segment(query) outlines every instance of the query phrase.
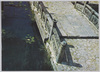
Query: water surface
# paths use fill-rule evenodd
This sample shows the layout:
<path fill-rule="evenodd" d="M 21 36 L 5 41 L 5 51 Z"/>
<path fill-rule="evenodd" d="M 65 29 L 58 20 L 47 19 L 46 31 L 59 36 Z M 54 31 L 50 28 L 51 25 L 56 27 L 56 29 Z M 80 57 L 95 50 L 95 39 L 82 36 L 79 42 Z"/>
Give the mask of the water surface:
<path fill-rule="evenodd" d="M 44 46 L 40 35 L 37 27 L 35 21 L 32 21 L 32 16 L 30 6 L 28 2 L 3 2 L 2 5 L 2 70 L 6 71 L 10 71 L 14 70 L 12 71 L 29 70 L 53 70 L 51 64 L 49 60 L 49 56 L 48 58 L 47 53 Z M 32 43 L 25 42 L 29 39 L 30 41 L 32 37 L 34 37 L 34 41 L 36 42 L 30 42 Z"/>

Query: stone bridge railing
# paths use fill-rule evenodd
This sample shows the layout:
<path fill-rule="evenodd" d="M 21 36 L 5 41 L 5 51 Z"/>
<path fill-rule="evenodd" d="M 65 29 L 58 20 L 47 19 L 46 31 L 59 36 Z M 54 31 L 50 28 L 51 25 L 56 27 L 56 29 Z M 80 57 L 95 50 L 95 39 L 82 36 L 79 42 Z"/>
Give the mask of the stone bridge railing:
<path fill-rule="evenodd" d="M 87 17 L 97 28 L 98 29 L 99 28 L 99 24 L 98 19 L 99 21 L 99 16 L 97 12 L 87 4 L 89 2 L 85 1 L 78 1 L 74 2 L 75 4 L 75 8 L 82 12 L 83 14 L 87 16 Z"/>
<path fill-rule="evenodd" d="M 63 55 L 65 51 L 63 50 L 65 50 L 66 42 L 65 41 L 60 39 L 59 35 L 56 28 L 56 20 L 52 18 L 51 14 L 49 13 L 43 3 L 40 1 L 36 2 L 38 1 L 34 1 L 33 4 L 33 5 L 37 10 L 38 14 L 40 14 L 40 18 L 43 22 L 41 26 L 40 22 L 39 24 L 37 24 L 40 30 L 39 30 L 41 35 L 44 42 L 45 43 L 49 42 L 47 43 L 51 46 L 54 53 L 54 56 L 56 60 L 56 62 L 61 62 L 61 61 L 63 57 Z M 36 13 L 35 14 L 36 16 Z M 44 32 L 46 33 L 43 33 Z"/>

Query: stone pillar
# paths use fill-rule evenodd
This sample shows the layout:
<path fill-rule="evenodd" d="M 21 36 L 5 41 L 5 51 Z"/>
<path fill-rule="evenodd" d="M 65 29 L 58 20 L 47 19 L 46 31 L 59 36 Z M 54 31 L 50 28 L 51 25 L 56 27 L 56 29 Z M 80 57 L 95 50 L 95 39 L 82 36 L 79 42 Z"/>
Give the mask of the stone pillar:
<path fill-rule="evenodd" d="M 75 7 L 76 9 L 76 5 L 77 1 L 74 2 L 75 4 L 74 8 Z"/>
<path fill-rule="evenodd" d="M 86 4 L 86 1 L 84 1 L 84 6 L 82 12 L 84 13 L 85 8 Z"/>

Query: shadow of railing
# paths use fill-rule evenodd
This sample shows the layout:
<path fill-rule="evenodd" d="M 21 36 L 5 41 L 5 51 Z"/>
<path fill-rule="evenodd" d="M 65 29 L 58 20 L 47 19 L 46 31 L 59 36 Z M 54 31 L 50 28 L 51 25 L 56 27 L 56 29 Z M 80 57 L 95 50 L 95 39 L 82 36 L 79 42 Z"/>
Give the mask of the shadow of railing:
<path fill-rule="evenodd" d="M 61 32 L 60 32 L 58 27 L 57 27 L 56 23 L 53 22 L 56 20 L 53 19 L 51 14 L 55 14 L 53 13 L 49 13 L 44 6 L 42 2 L 38 2 L 40 3 L 37 3 L 37 6 L 34 2 L 34 4 L 37 8 L 40 14 L 41 14 L 41 18 L 45 23 L 44 27 L 46 28 L 48 33 L 50 36 L 48 36 L 52 39 L 48 39 L 53 42 L 53 45 L 52 45 L 56 52 L 59 52 L 59 49 L 63 48 L 61 46 L 60 48 L 61 42 L 60 40 L 62 39 L 62 41 L 65 41 L 63 39 L 67 38 L 68 39 L 90 39 L 95 38 L 93 39 L 98 39 L 98 37 L 81 37 L 75 36 L 77 37 L 69 36 L 71 37 L 65 36 L 65 37 L 61 35 Z M 82 65 L 78 63 L 73 62 L 73 60 L 70 50 L 70 48 L 74 48 L 74 46 L 73 45 L 69 45 L 67 44 L 65 49 L 64 52 L 65 50 L 64 55 L 60 55 L 64 57 L 63 58 L 62 60 L 61 58 L 61 61 L 58 63 L 66 62 L 64 64 L 66 65 L 78 67 L 82 67 Z M 61 56 L 58 54 L 56 55 L 57 63 L 58 61 L 60 57 Z M 51 29 L 50 30 L 50 25 L 53 25 L 51 27 L 53 28 Z M 52 24 L 49 23 L 52 22 Z M 64 61 L 63 59 L 65 59 Z"/>
<path fill-rule="evenodd" d="M 82 65 L 78 63 L 73 62 L 73 60 L 70 50 L 70 48 L 74 48 L 74 46 L 73 45 L 69 45 L 67 44 L 65 48 L 65 50 L 64 54 L 63 59 L 60 59 L 62 60 L 58 62 L 65 65 L 66 65 L 78 67 L 82 67 Z M 57 33 L 58 33 L 61 40 L 64 41 L 62 40 L 66 38 L 69 39 L 79 39 L 77 38 L 81 39 L 85 39 L 86 37 L 85 38 L 83 37 L 77 37 L 69 36 L 71 37 L 66 36 L 62 36 L 61 32 L 60 31 L 56 24 L 53 26 L 57 29 Z M 93 38 L 97 38 L 99 37 L 95 37 Z M 91 36 L 90 39 L 92 38 Z M 88 38 L 89 37 L 87 37 L 87 38 Z"/>
<path fill-rule="evenodd" d="M 65 51 L 66 57 L 67 65 L 72 66 L 78 67 L 82 67 L 82 65 L 78 63 L 74 63 L 71 55 L 70 48 L 74 48 L 74 46 L 72 45 L 67 45 Z"/>
<path fill-rule="evenodd" d="M 70 50 L 70 48 L 74 48 L 74 46 L 73 45 L 69 45 L 67 44 L 65 49 L 65 53 L 63 59 L 60 63 L 65 65 L 78 67 L 82 67 L 82 65 L 78 63 L 73 62 L 73 60 Z"/>
<path fill-rule="evenodd" d="M 99 37 L 97 36 L 60 36 L 60 38 L 64 38 L 71 39 L 99 39 Z"/>

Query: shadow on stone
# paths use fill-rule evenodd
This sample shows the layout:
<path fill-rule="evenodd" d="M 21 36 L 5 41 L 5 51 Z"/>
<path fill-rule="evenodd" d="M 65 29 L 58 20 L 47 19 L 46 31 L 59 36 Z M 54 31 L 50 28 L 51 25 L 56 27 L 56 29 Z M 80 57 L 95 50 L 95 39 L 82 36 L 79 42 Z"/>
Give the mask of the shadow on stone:
<path fill-rule="evenodd" d="M 72 58 L 71 53 L 69 48 L 74 48 L 74 46 L 72 45 L 66 45 L 64 58 L 63 59 L 61 63 L 65 65 L 73 66 L 78 67 L 82 67 L 82 65 L 78 63 L 74 63 Z"/>
<path fill-rule="evenodd" d="M 65 50 L 63 58 L 60 59 L 59 62 L 60 63 L 71 66 L 80 67 L 82 67 L 82 65 L 77 63 L 74 63 L 72 58 L 71 53 L 69 48 L 74 48 L 74 46 L 73 45 L 69 45 L 67 44 L 65 48 Z M 55 26 L 54 27 L 56 28 L 61 40 L 63 41 L 64 37 L 62 37 L 62 35 L 59 29 L 55 23 Z M 79 37 L 74 37 L 77 38 L 81 38 Z M 73 38 L 72 36 L 71 38 Z M 65 36 L 65 38 L 66 38 L 66 37 Z"/>

